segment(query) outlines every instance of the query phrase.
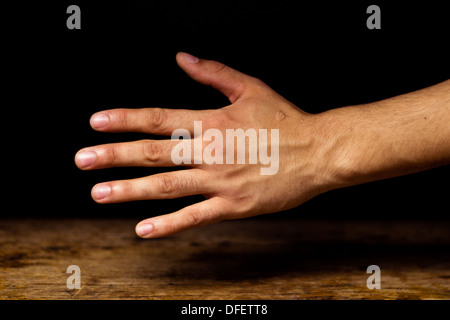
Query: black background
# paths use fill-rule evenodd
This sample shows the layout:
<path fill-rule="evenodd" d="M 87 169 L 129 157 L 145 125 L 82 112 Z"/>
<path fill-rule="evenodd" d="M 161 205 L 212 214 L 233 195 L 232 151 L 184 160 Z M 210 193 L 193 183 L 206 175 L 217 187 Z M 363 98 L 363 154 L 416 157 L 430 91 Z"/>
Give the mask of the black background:
<path fill-rule="evenodd" d="M 306 111 L 315 113 L 338 107 L 375 101 L 426 87 L 448 79 L 450 74 L 448 41 L 450 33 L 450 17 L 442 5 L 428 1 L 418 4 L 405 1 L 317 1 L 312 3 L 272 1 L 141 1 L 68 1 L 17 3 L 12 7 L 3 7 L 3 50 L 3 77 L 5 81 L 3 99 L 3 166 L 5 188 L 3 217 L 130 217 L 140 219 L 171 212 L 191 203 L 201 200 L 201 196 L 172 200 L 158 200 L 106 205 L 96 204 L 90 197 L 91 187 L 97 182 L 138 177 L 168 170 L 155 168 L 115 168 L 86 172 L 78 170 L 73 161 L 75 153 L 81 148 L 96 144 L 156 137 L 139 134 L 98 133 L 89 128 L 89 118 L 93 112 L 114 107 L 219 108 L 229 103 L 221 94 L 188 78 L 175 62 L 177 51 L 185 51 L 203 58 L 219 60 L 241 71 L 260 78 L 289 100 Z M 269 215 L 263 218 L 313 218 L 448 219 L 448 207 L 450 170 L 447 166 L 411 175 L 333 191 L 322 195 L 289 212 Z M 72 3 L 81 7 L 81 30 L 67 30 L 66 25 L 66 9 Z M 381 30 L 367 30 L 367 6 L 377 4 L 381 9 Z"/>

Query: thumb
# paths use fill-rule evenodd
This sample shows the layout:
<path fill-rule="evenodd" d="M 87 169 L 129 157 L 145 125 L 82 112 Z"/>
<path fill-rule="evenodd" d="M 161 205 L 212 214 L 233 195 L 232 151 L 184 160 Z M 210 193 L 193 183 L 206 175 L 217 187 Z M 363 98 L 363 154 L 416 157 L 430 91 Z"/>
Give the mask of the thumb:
<path fill-rule="evenodd" d="M 250 84 L 256 79 L 229 67 L 219 62 L 211 60 L 200 59 L 184 52 L 179 52 L 176 57 L 176 60 L 179 66 L 193 79 L 201 83 L 212 87 L 218 90 L 226 96 L 227 96 L 231 103 L 243 97 Z"/>

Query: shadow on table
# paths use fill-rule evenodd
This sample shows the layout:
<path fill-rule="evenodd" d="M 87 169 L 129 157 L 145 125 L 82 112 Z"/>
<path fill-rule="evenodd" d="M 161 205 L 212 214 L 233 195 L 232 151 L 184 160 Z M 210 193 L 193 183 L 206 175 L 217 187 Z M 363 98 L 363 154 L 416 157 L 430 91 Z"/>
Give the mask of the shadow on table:
<path fill-rule="evenodd" d="M 404 241 L 389 241 L 389 234 L 379 235 L 372 234 L 372 241 L 368 243 L 362 239 L 346 239 L 338 236 L 333 239 L 320 240 L 318 236 L 310 237 L 306 236 L 300 240 L 292 233 L 278 235 L 276 242 L 272 243 L 264 233 L 253 232 L 249 229 L 245 239 L 218 241 L 208 245 L 194 242 L 189 244 L 195 248 L 188 257 L 178 260 L 164 276 L 172 279 L 181 278 L 211 280 L 238 281 L 251 279 L 256 280 L 298 274 L 313 274 L 331 272 L 351 272 L 358 270 L 365 273 L 368 266 L 374 264 L 382 267 L 388 267 L 392 270 L 423 269 L 434 267 L 445 267 L 450 265 L 450 246 L 448 238 L 439 240 L 439 238 L 421 243 Z M 450 272 L 447 273 L 446 278 L 450 278 Z M 375 241 L 378 236 L 381 241 Z"/>

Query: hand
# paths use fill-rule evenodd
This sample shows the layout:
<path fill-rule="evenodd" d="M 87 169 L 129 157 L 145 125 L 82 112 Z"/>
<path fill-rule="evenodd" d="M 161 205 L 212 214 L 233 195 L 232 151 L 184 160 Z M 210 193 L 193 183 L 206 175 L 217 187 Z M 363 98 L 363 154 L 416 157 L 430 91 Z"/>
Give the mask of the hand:
<path fill-rule="evenodd" d="M 207 199 L 173 213 L 146 219 L 136 225 L 136 233 L 143 238 L 156 238 L 227 219 L 243 218 L 292 208 L 323 192 L 338 188 L 415 172 L 450 163 L 450 80 L 426 89 L 370 104 L 334 109 L 315 115 L 304 112 L 276 93 L 260 80 L 241 73 L 218 62 L 199 59 L 185 53 L 178 53 L 176 62 L 194 80 L 213 87 L 227 96 L 231 104 L 221 109 L 197 111 L 153 108 L 141 109 L 115 109 L 102 111 L 91 116 L 91 125 L 95 130 L 106 132 L 141 132 L 168 136 L 178 129 L 186 129 L 193 140 L 182 140 L 190 144 L 191 152 L 184 164 L 187 169 L 135 179 L 101 183 L 93 187 L 92 196 L 99 204 L 150 199 L 169 199 L 198 194 L 204 195 Z M 181 141 L 172 140 L 149 140 L 101 145 L 82 149 L 77 154 L 75 160 L 78 167 L 85 170 L 122 166 L 176 166 L 171 155 Z M 261 133 L 257 140 L 240 147 L 228 148 L 228 140 L 219 145 L 215 139 L 207 140 L 203 135 L 213 128 L 225 138 L 228 129 L 256 130 L 265 129 L 269 132 L 267 142 L 261 144 Z M 261 174 L 269 165 L 260 162 L 250 163 L 250 151 L 256 148 L 265 149 L 268 153 L 278 151 L 278 157 L 271 174 Z M 199 162 L 207 148 L 215 146 L 218 157 L 226 164 Z M 247 152 L 244 163 L 224 161 L 230 156 L 235 160 L 243 149 Z M 195 131 L 195 121 L 201 121 L 201 133 Z M 272 139 L 272 129 L 278 130 L 279 139 Z M 194 148 L 199 141 L 200 148 Z"/>
<path fill-rule="evenodd" d="M 189 76 L 200 83 L 212 86 L 228 97 L 231 104 L 221 109 L 197 111 L 153 108 L 137 109 L 115 109 L 102 111 L 93 115 L 90 122 L 93 129 L 104 132 L 140 132 L 162 135 L 171 135 L 174 130 L 184 128 L 194 135 L 194 121 L 202 121 L 202 129 L 217 128 L 226 136 L 226 129 L 268 129 L 279 129 L 279 144 L 272 146 L 268 137 L 268 152 L 275 147 L 279 149 L 279 169 L 274 175 L 262 175 L 260 169 L 269 166 L 260 163 L 230 164 L 188 164 L 186 170 L 163 173 L 136 179 L 106 182 L 93 186 L 92 197 L 97 203 L 110 203 L 149 199 L 168 199 L 197 194 L 203 194 L 207 199 L 173 213 L 150 218 L 140 222 L 135 229 L 138 235 L 145 238 L 156 238 L 227 219 L 241 218 L 284 210 L 298 205 L 331 187 L 331 172 L 321 159 L 323 155 L 322 144 L 323 137 L 317 134 L 316 116 L 304 112 L 280 96 L 260 80 L 241 73 L 218 62 L 199 59 L 184 53 L 179 53 L 176 58 L 178 64 Z M 123 166 L 174 166 L 171 157 L 172 148 L 180 141 L 166 140 L 142 140 L 132 142 L 107 144 L 81 149 L 74 160 L 80 169 L 87 170 Z M 227 151 L 224 143 L 224 158 Z M 204 141 L 203 149 L 209 144 Z"/>

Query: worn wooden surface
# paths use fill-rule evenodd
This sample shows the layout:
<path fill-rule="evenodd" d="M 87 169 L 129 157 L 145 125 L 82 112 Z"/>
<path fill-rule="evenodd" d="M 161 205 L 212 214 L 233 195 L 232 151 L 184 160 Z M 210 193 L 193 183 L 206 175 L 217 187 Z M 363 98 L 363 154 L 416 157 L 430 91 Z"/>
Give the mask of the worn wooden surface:
<path fill-rule="evenodd" d="M 446 221 L 304 221 L 256 219 L 223 222 L 163 239 L 153 240 L 139 240 L 134 233 L 135 219 L 2 219 L 0 223 L 0 299 L 450 299 L 450 223 Z M 381 290 L 368 290 L 366 268 L 373 264 L 381 267 Z M 81 270 L 81 289 L 68 290 L 66 268 L 70 265 L 78 265 Z"/>

